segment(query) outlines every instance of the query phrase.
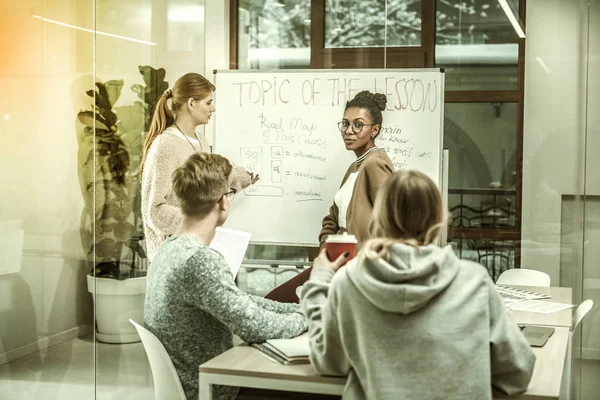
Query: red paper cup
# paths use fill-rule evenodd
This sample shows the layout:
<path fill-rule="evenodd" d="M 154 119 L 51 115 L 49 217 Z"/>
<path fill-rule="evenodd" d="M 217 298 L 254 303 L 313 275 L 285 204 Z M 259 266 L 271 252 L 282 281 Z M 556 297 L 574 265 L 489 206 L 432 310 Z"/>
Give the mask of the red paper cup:
<path fill-rule="evenodd" d="M 343 234 L 339 234 L 331 235 L 327 236 L 325 245 L 327 252 L 328 257 L 330 261 L 334 261 L 342 254 L 349 252 L 350 254 L 345 263 L 351 259 L 355 257 L 356 253 L 357 241 L 355 236 L 345 233 Z"/>

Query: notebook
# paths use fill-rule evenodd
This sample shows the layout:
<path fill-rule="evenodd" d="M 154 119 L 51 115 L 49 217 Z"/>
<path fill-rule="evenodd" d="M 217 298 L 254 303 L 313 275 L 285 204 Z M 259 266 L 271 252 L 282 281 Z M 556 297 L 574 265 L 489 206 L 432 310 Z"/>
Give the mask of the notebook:
<path fill-rule="evenodd" d="M 271 339 L 261 344 L 253 344 L 252 346 L 258 349 L 265 354 L 275 360 L 283 364 L 294 364 L 309 363 L 309 355 L 310 351 L 308 339 L 308 334 L 305 333 L 295 338 L 289 339 Z"/>

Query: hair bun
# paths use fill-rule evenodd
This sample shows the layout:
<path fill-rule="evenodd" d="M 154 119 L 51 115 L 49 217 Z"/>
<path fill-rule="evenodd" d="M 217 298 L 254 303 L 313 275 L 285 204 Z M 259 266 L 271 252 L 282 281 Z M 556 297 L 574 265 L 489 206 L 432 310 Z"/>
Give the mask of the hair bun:
<path fill-rule="evenodd" d="M 379 93 L 374 93 L 376 94 L 371 94 L 371 99 L 374 104 L 380 111 L 384 111 L 386 109 L 387 101 L 387 96 L 383 94 Z"/>
<path fill-rule="evenodd" d="M 383 94 L 379 93 L 372 93 L 369 91 L 365 90 L 360 92 L 355 96 L 354 101 L 361 102 L 365 102 L 373 104 L 379 111 L 384 111 L 386 107 L 387 101 L 387 96 Z"/>

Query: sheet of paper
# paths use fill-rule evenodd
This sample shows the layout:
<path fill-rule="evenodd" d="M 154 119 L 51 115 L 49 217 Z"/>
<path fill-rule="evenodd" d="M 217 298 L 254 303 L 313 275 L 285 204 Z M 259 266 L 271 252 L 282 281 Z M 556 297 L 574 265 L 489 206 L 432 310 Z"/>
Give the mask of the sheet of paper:
<path fill-rule="evenodd" d="M 250 240 L 251 233 L 219 227 L 217 227 L 215 236 L 209 246 L 223 255 L 231 270 L 233 277 L 235 278 L 240 268 Z"/>
<path fill-rule="evenodd" d="M 524 299 L 516 298 L 502 297 L 502 299 L 504 303 L 505 306 L 510 308 L 513 305 L 520 302 L 525 301 Z"/>
<path fill-rule="evenodd" d="M 516 311 L 522 311 L 540 313 L 544 314 L 548 314 L 557 312 L 574 307 L 572 304 L 560 303 L 546 301 L 536 300 L 526 300 L 512 305 L 509 308 Z"/>

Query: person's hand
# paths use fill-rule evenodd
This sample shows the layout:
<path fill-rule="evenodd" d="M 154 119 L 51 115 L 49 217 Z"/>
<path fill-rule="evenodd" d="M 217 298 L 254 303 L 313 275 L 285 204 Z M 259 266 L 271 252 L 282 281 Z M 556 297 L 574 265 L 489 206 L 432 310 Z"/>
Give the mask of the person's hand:
<path fill-rule="evenodd" d="M 250 176 L 251 180 L 251 184 L 253 184 L 257 182 L 260 179 L 259 174 L 256 174 L 255 176 L 254 172 L 248 172 Z"/>
<path fill-rule="evenodd" d="M 334 271 L 334 272 L 338 270 L 344 263 L 347 259 L 350 254 L 349 252 L 344 253 L 339 256 L 334 262 L 328 260 L 326 249 L 322 249 L 320 253 L 314 260 L 313 264 L 313 268 L 330 269 Z"/>

